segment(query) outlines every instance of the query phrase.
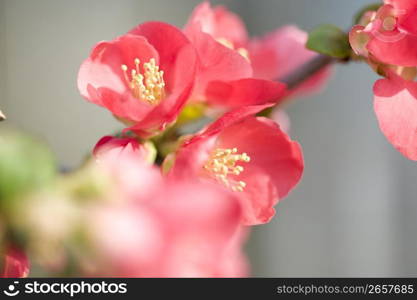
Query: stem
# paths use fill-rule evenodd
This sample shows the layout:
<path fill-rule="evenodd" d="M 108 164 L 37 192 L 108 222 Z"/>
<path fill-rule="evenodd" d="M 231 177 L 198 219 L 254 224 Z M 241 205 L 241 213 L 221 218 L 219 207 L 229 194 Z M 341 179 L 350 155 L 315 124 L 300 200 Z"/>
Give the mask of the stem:
<path fill-rule="evenodd" d="M 302 83 L 311 76 L 328 65 L 337 61 L 333 58 L 325 55 L 318 55 L 298 68 L 293 72 L 282 77 L 282 78 L 277 79 L 281 82 L 285 83 L 290 90 Z"/>
<path fill-rule="evenodd" d="M 6 119 L 6 117 L 2 112 L 0 109 L 0 121 L 2 121 Z"/>

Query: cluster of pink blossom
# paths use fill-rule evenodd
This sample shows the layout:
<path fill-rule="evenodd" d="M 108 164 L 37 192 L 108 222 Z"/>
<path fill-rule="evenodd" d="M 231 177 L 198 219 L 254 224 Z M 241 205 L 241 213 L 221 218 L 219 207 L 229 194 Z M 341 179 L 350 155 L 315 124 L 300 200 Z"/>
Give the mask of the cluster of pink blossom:
<path fill-rule="evenodd" d="M 151 156 L 142 143 L 176 126 L 176 121 L 187 106 L 200 105 L 206 114 L 217 119 L 196 133 L 179 138 L 180 142 L 165 158 L 162 172 L 157 167 L 127 163 L 116 168 L 123 174 L 128 169 L 141 168 L 139 179 L 125 178 L 141 195 L 130 194 L 131 201 L 99 212 L 95 220 L 96 235 L 106 260 L 117 263 L 113 274 L 141 276 L 242 276 L 247 274 L 247 264 L 241 250 L 249 226 L 269 222 L 275 213 L 274 205 L 288 194 L 300 180 L 303 170 L 302 149 L 273 120 L 255 115 L 265 109 L 278 104 L 290 95 L 313 90 L 323 83 L 328 73 L 327 69 L 316 74 L 295 90 L 287 90 L 286 85 L 276 79 L 290 72 L 315 55 L 304 47 L 308 35 L 295 27 L 289 26 L 279 29 L 263 38 L 249 39 L 243 23 L 238 16 L 221 7 L 212 7 L 206 2 L 195 9 L 183 30 L 162 22 L 150 22 L 139 25 L 115 40 L 98 43 L 81 67 L 78 80 L 79 90 L 86 99 L 107 109 L 127 126 L 136 136 L 127 138 L 107 137 L 96 146 L 95 153 L 100 152 L 99 162 L 110 153 L 117 156 L 116 164 L 129 153 L 146 161 Z"/>
<path fill-rule="evenodd" d="M 350 43 L 356 54 L 365 59 L 373 69 L 386 78 L 378 80 L 374 86 L 374 107 L 380 128 L 391 144 L 406 157 L 412 160 L 417 160 L 417 84 L 415 80 L 417 73 L 417 52 L 413 50 L 417 48 L 417 0 L 384 0 L 382 5 L 376 10 L 371 10 L 364 13 L 359 21 L 359 24 L 353 27 L 350 33 Z"/>
<path fill-rule="evenodd" d="M 4 264 L 3 269 L 0 275 L 0 278 L 19 278 L 28 276 L 29 272 L 29 263 L 27 258 L 25 254 L 18 249 L 14 247 L 8 247 L 4 256 Z"/>
<path fill-rule="evenodd" d="M 112 200 L 88 206 L 80 221 L 88 229 L 84 234 L 91 254 L 83 269 L 85 275 L 108 276 L 182 277 L 187 276 L 244 276 L 248 274 L 248 266 L 242 247 L 252 226 L 269 222 L 276 212 L 274 206 L 290 192 L 301 179 L 304 165 L 301 147 L 288 136 L 288 124 L 276 124 L 287 117 L 279 106 L 286 99 L 317 90 L 327 79 L 329 71 L 328 67 L 313 74 L 293 90 L 277 80 L 301 66 L 317 54 L 305 48 L 307 34 L 294 26 L 283 27 L 263 37 L 250 39 L 241 18 L 223 7 L 212 7 L 206 2 L 198 6 L 183 29 L 161 22 L 149 22 L 141 24 L 115 39 L 97 43 L 79 69 L 78 86 L 81 95 L 89 101 L 105 108 L 124 124 L 125 128 L 120 135 L 103 137 L 93 150 L 94 165 L 111 178 L 111 184 L 116 188 L 105 195 Z M 3 276 L 22 276 L 28 273 L 27 260 L 19 252 L 13 251 L 7 257 Z M 204 116 L 212 121 L 192 134 L 180 133 L 181 126 Z M 277 121 L 259 114 L 273 107 L 277 107 L 273 116 L 280 116 Z M 172 136 L 168 149 L 163 143 Z"/>
<path fill-rule="evenodd" d="M 382 78 L 374 84 L 374 108 L 381 130 L 392 145 L 407 158 L 417 161 L 417 51 L 417 0 L 384 0 L 362 10 L 349 34 L 332 25 L 321 25 L 309 35 L 294 26 L 284 26 L 262 37 L 250 38 L 241 19 L 223 6 L 212 7 L 207 1 L 197 6 L 183 29 L 161 22 L 147 22 L 110 41 L 98 42 L 80 68 L 77 83 L 81 95 L 90 102 L 105 108 L 124 125 L 122 132 L 100 138 L 92 152 L 92 158 L 78 171 L 58 178 L 48 163 L 40 179 L 32 182 L 30 187 L 36 186 L 46 178 L 54 177 L 50 186 L 34 195 L 14 192 L 22 190 L 26 182 L 49 160 L 42 156 L 40 162 L 29 163 L 33 170 L 26 173 L 19 170 L 24 163 L 17 165 L 16 186 L 11 189 L 12 180 L 7 180 L 16 165 L 4 164 L 5 183 L 0 188 L 0 208 L 4 219 L 0 225 L 1 253 L 4 258 L 0 264 L 0 277 L 24 277 L 29 273 L 29 261 L 24 252 L 29 254 L 32 263 L 65 273 L 62 269 L 76 270 L 75 275 L 100 276 L 182 277 L 230 277 L 248 275 L 249 265 L 242 249 L 252 226 L 268 223 L 275 214 L 275 207 L 300 181 L 305 166 L 300 145 L 289 137 L 289 119 L 282 107 L 287 100 L 320 89 L 330 75 L 329 62 L 356 60 L 366 61 Z M 9 155 L 19 151 L 4 142 L 3 150 Z M 73 265 L 66 267 L 66 256 L 71 256 Z M 25 143 L 20 149 L 30 147 L 34 143 Z M 297 82 L 285 81 L 289 78 L 297 78 Z"/>

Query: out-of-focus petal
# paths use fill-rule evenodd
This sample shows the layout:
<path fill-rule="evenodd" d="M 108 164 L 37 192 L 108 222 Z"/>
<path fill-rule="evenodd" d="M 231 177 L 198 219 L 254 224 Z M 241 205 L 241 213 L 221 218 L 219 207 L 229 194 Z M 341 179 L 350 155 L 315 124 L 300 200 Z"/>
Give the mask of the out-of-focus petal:
<path fill-rule="evenodd" d="M 255 77 L 273 80 L 276 80 L 290 74 L 315 57 L 318 53 L 308 50 L 305 46 L 308 37 L 307 33 L 294 26 L 288 25 L 274 31 L 261 38 L 258 38 L 251 41 L 248 47 L 250 58 L 254 72 Z M 330 68 L 326 68 L 314 74 L 292 92 L 292 96 L 318 91 L 323 87 L 330 75 Z"/>
<path fill-rule="evenodd" d="M 182 31 L 171 25 L 160 22 L 148 22 L 136 27 L 128 33 L 111 41 L 98 43 L 92 51 L 89 58 L 83 62 L 79 72 L 78 85 L 81 94 L 88 100 L 98 105 L 106 107 L 111 113 L 126 124 L 139 135 L 145 138 L 159 133 L 175 120 L 191 93 L 195 78 L 197 55 L 194 48 Z"/>
<path fill-rule="evenodd" d="M 244 24 L 240 17 L 234 13 L 231 12 L 222 6 L 217 6 L 212 8 L 209 2 L 203 2 L 195 8 L 184 29 L 186 31 L 191 27 L 196 26 L 200 26 L 203 32 L 208 33 L 216 39 L 225 39 L 231 42 L 237 47 L 243 47 L 247 42 L 248 38 L 246 29 Z"/>
<path fill-rule="evenodd" d="M 118 38 L 110 42 L 101 42 L 96 45 L 92 51 L 89 58 L 84 61 L 80 68 L 78 76 L 78 87 L 81 94 L 88 100 L 94 103 L 105 107 L 117 116 L 131 120 L 139 120 L 149 112 L 153 107 L 133 97 L 124 79 L 124 75 L 120 67 L 124 64 L 130 69 L 135 69 L 134 62 L 136 57 L 143 61 L 148 62 L 152 57 L 159 61 L 158 53 L 144 38 L 131 35 L 127 35 Z"/>
<path fill-rule="evenodd" d="M 374 108 L 379 124 L 381 130 L 392 145 L 405 156 L 412 160 L 417 160 L 417 82 L 408 81 L 396 76 L 391 76 L 391 78 L 378 80 L 375 84 L 374 89 Z"/>
<path fill-rule="evenodd" d="M 385 0 L 384 3 L 392 5 L 398 12 L 398 17 L 399 25 L 401 29 L 415 35 L 417 34 L 417 24 L 416 20 L 417 16 L 417 2 L 414 0 Z"/>

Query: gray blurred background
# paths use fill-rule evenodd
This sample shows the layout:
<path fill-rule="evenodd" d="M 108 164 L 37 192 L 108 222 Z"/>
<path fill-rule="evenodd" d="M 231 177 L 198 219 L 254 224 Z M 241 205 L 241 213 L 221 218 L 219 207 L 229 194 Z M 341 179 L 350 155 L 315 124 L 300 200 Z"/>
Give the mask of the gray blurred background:
<path fill-rule="evenodd" d="M 417 165 L 404 158 L 391 147 L 379 131 L 372 107 L 372 85 L 376 78 L 366 65 L 351 64 L 337 67 L 327 89 L 319 95 L 293 102 L 289 109 L 292 125 L 291 134 L 303 145 L 306 167 L 302 182 L 292 194 L 277 206 L 277 215 L 271 223 L 255 228 L 248 246 L 254 276 L 417 276 Z M 8 115 L 7 124 L 23 129 L 44 138 L 52 148 L 61 164 L 71 167 L 76 166 L 99 138 L 120 127 L 107 111 L 83 100 L 76 90 L 76 76 L 80 64 L 88 55 L 91 48 L 97 41 L 114 38 L 139 23 L 148 20 L 162 20 L 182 27 L 193 7 L 200 2 L 196 0 L 124 0 L 120 1 L 78 0 L 0 0 L 0 109 Z M 241 14 L 252 34 L 261 34 L 289 22 L 308 30 L 320 23 L 332 23 L 349 29 L 354 12 L 373 0 L 235 0 L 211 2 L 222 3 Z"/>

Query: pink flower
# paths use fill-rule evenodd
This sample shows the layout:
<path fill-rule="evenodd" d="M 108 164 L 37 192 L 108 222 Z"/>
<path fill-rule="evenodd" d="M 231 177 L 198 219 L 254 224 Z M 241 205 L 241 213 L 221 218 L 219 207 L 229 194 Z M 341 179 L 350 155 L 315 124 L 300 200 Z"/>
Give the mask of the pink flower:
<path fill-rule="evenodd" d="M 184 31 L 195 47 L 198 54 L 199 62 L 196 83 L 191 100 L 206 102 L 210 105 L 228 109 L 248 105 L 261 104 L 280 101 L 285 92 L 285 84 L 253 77 L 253 71 L 246 48 L 239 48 L 247 44 L 247 40 L 244 25 L 237 16 L 220 7 L 212 9 L 208 3 L 204 2 L 196 8 L 185 27 Z"/>
<path fill-rule="evenodd" d="M 280 100 L 286 91 L 282 84 L 268 80 L 263 80 L 252 78 L 246 78 L 232 81 L 226 81 L 214 80 L 209 82 L 206 89 L 205 96 L 209 105 L 231 109 L 251 105 L 261 105 L 267 103 L 274 103 Z"/>
<path fill-rule="evenodd" d="M 379 125 L 382 131 L 391 144 L 406 157 L 412 160 L 417 160 L 417 83 L 405 80 L 398 76 L 391 74 L 389 78 L 385 79 L 381 79 L 377 81 L 374 87 L 374 108 L 378 119 Z"/>
<path fill-rule="evenodd" d="M 215 182 L 227 189 L 234 191 L 239 198 L 243 208 L 243 224 L 250 225 L 265 223 L 271 219 L 275 212 L 273 206 L 281 199 L 287 195 L 300 179 L 303 171 L 303 161 L 301 149 L 298 143 L 293 141 L 281 130 L 277 124 L 266 118 L 252 116 L 267 106 L 261 106 L 243 107 L 234 111 L 227 113 L 202 131 L 185 142 L 176 153 L 174 164 L 168 175 L 174 178 L 199 178 L 203 181 Z"/>
<path fill-rule="evenodd" d="M 305 46 L 309 35 L 295 26 L 287 25 L 276 30 L 260 38 L 255 38 L 251 40 L 248 46 L 248 50 L 250 54 L 250 58 L 254 72 L 254 76 L 260 78 L 275 80 L 282 78 L 300 68 L 306 63 L 316 57 L 318 53 L 308 50 Z M 331 74 L 331 68 L 327 67 L 314 74 L 293 90 L 289 91 L 289 95 L 293 97 L 300 96 L 320 91 L 326 83 Z"/>
<path fill-rule="evenodd" d="M 23 252 L 18 249 L 14 247 L 9 247 L 6 252 L 3 269 L 2 273 L 0 277 L 5 278 L 20 278 L 27 277 L 29 273 L 29 262 L 26 256 Z"/>
<path fill-rule="evenodd" d="M 226 7 L 218 6 L 212 8 L 209 2 L 205 1 L 196 7 L 192 13 L 185 28 L 187 32 L 191 27 L 198 26 L 204 32 L 210 35 L 215 39 L 225 43 L 232 43 L 227 45 L 228 46 L 244 51 L 244 49 L 239 47 L 244 47 L 248 44 L 249 39 L 245 25 L 238 15 L 232 12 L 228 11 Z"/>
<path fill-rule="evenodd" d="M 417 26 L 414 19 L 417 17 L 417 2 L 406 0 L 386 0 L 384 5 L 376 12 L 368 12 L 362 17 L 361 24 L 354 26 L 350 33 L 350 43 L 357 54 L 370 58 L 374 61 L 392 65 L 410 67 L 417 66 L 417 51 L 412 50 L 417 48 L 417 34 L 416 36 Z"/>
<path fill-rule="evenodd" d="M 245 276 L 248 270 L 246 259 L 241 250 L 247 232 L 240 228 L 241 212 L 240 204 L 234 194 L 214 184 L 187 180 L 168 179 L 162 176 L 158 168 L 148 164 L 129 151 L 115 159 L 106 159 L 98 165 L 104 174 L 108 174 L 112 187 L 104 196 L 108 201 L 95 203 L 86 213 L 87 236 L 93 251 L 91 258 L 87 257 L 87 275 L 92 276 L 177 277 L 226 277 Z"/>
<path fill-rule="evenodd" d="M 97 173 L 102 174 L 112 183 L 106 191 L 107 197 L 117 200 L 116 202 L 122 202 L 126 199 L 147 199 L 149 195 L 160 189 L 163 181 L 160 169 L 153 165 L 146 159 L 149 155 L 142 145 L 136 145 L 142 150 L 131 151 L 129 144 L 135 144 L 138 142 L 134 142 L 129 139 L 123 139 L 124 141 L 129 140 L 128 146 L 122 148 L 117 148 L 106 150 L 106 142 L 103 149 L 95 147 L 99 154 L 95 160 L 94 167 L 97 168 Z M 112 139 L 110 144 L 116 144 L 117 140 Z"/>
<path fill-rule="evenodd" d="M 413 81 L 417 71 L 417 27 L 415 20 L 417 16 L 417 2 L 406 0 L 385 0 L 383 5 L 376 11 L 368 11 L 362 17 L 359 25 L 354 26 L 350 32 L 349 37 L 351 45 L 355 52 L 366 59 L 369 64 L 377 73 L 387 77 L 377 81 L 374 86 L 374 108 L 381 130 L 391 144 L 406 157 L 412 160 L 417 160 L 417 124 L 416 120 L 417 114 L 417 83 Z"/>
<path fill-rule="evenodd" d="M 209 104 L 236 107 L 244 105 L 253 105 L 271 102 L 278 102 L 295 91 L 286 92 L 283 85 L 276 81 L 298 68 L 317 54 L 306 49 L 307 34 L 293 26 L 284 27 L 262 38 L 249 40 L 245 25 L 238 16 L 221 6 L 211 7 L 208 2 L 204 2 L 195 8 L 184 30 L 196 47 L 204 68 L 198 73 L 200 78 L 197 82 L 197 90 L 194 94 L 194 98 L 206 98 Z M 329 75 L 329 68 L 315 74 L 295 90 L 301 93 L 316 91 L 325 82 Z M 220 64 L 218 59 L 212 59 L 213 54 L 221 51 L 234 59 L 228 59 L 229 63 L 233 60 L 234 64 Z M 239 100 L 238 94 L 241 89 L 240 96 L 248 94 L 256 97 L 243 97 L 242 104 L 238 106 Z M 250 99 L 255 99 L 249 103 Z"/>
<path fill-rule="evenodd" d="M 183 33 L 173 26 L 159 22 L 149 22 L 138 26 L 129 33 L 113 40 L 98 43 L 93 49 L 89 58 L 84 61 L 80 68 L 78 79 L 78 87 L 82 95 L 89 101 L 106 108 L 118 118 L 130 125 L 130 129 L 145 137 L 157 133 L 176 120 L 179 113 L 189 96 L 193 86 L 196 64 L 196 55 L 193 47 Z"/>
<path fill-rule="evenodd" d="M 90 243 L 95 251 L 91 262 L 95 266 L 93 274 L 88 275 L 135 277 L 214 277 L 245 276 L 247 271 L 246 259 L 241 251 L 244 235 L 240 228 L 241 210 L 238 200 L 232 193 L 212 184 L 185 180 L 171 180 L 156 176 L 153 167 L 143 164 L 140 173 L 134 173 L 131 180 L 139 183 L 146 181 L 146 187 L 138 188 L 142 193 L 135 194 L 122 192 L 117 195 L 130 195 L 123 201 L 113 202 L 106 205 L 97 205 L 87 217 Z M 138 169 L 137 160 L 130 163 L 130 168 Z M 122 168 L 129 173 L 129 167 Z"/>

